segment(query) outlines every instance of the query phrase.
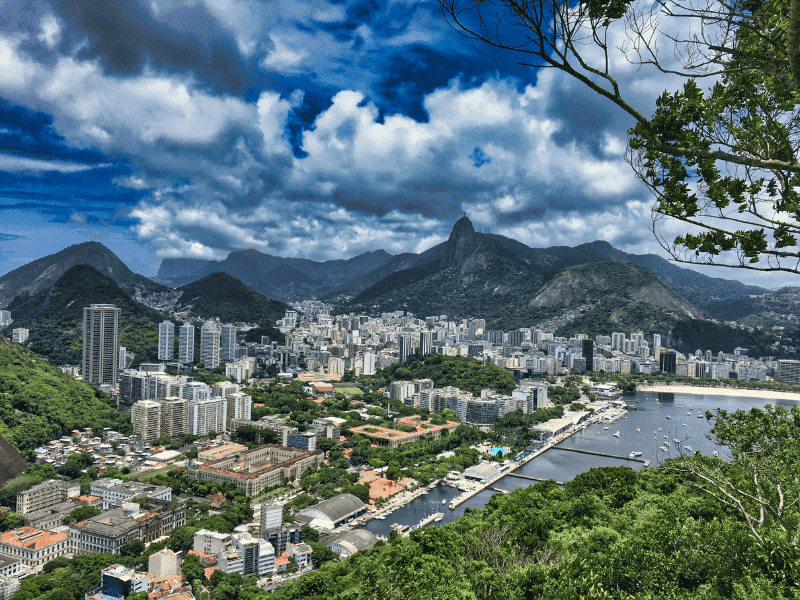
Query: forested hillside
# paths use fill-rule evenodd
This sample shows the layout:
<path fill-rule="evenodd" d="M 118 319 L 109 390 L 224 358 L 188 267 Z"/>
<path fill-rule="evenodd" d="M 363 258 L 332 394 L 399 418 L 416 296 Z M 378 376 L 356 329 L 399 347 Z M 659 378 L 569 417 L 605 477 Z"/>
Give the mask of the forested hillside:
<path fill-rule="evenodd" d="M 515 387 L 514 377 L 507 371 L 493 364 L 484 365 L 472 358 L 446 356 L 435 354 L 429 354 L 423 357 L 414 356 L 404 363 L 397 363 L 378 371 L 374 375 L 361 377 L 360 381 L 374 389 L 388 386 L 392 381 L 420 379 L 428 378 L 433 380 L 436 387 L 453 386 L 480 396 L 481 389 L 491 388 L 498 392 L 509 394 Z"/>
<path fill-rule="evenodd" d="M 157 357 L 158 323 L 165 319 L 160 313 L 135 301 L 112 279 L 89 265 L 75 265 L 69 269 L 50 287 L 42 290 L 32 296 L 18 295 L 8 307 L 14 318 L 14 323 L 3 331 L 4 335 L 11 336 L 11 328 L 24 327 L 30 329 L 29 346 L 35 352 L 49 357 L 54 364 L 79 364 L 81 353 L 83 308 L 93 303 L 111 303 L 121 309 L 120 326 L 120 344 L 136 355 L 136 363 L 154 361 Z"/>
<path fill-rule="evenodd" d="M 795 598 L 798 573 L 797 548 L 775 543 L 773 553 L 758 546 L 744 522 L 718 502 L 685 484 L 673 473 L 662 468 L 635 472 L 627 467 L 603 467 L 586 472 L 561 488 L 551 481 L 515 491 L 508 495 L 496 494 L 483 511 L 467 510 L 464 517 L 452 524 L 413 532 L 409 538 L 396 537 L 344 562 L 327 562 L 321 569 L 277 590 L 271 597 L 279 600 L 378 599 L 416 600 L 467 599 L 481 600 L 661 598 L 713 600 L 732 598 L 740 600 Z"/>
<path fill-rule="evenodd" d="M 30 461 L 33 457 L 32 450 L 41 444 L 68 434 L 74 429 L 89 427 L 99 431 L 105 426 L 123 432 L 130 431 L 129 417 L 117 409 L 109 396 L 88 384 L 76 380 L 17 344 L 11 344 L 8 339 L 0 337 L 0 435 L 9 441 Z"/>

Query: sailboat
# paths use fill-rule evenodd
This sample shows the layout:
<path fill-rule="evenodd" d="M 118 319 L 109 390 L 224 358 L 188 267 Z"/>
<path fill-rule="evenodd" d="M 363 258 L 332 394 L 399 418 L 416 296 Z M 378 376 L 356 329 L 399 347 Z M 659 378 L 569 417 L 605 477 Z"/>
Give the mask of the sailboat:
<path fill-rule="evenodd" d="M 617 431 L 613 434 L 613 436 L 618 438 L 620 437 L 620 433 L 619 430 Z"/>

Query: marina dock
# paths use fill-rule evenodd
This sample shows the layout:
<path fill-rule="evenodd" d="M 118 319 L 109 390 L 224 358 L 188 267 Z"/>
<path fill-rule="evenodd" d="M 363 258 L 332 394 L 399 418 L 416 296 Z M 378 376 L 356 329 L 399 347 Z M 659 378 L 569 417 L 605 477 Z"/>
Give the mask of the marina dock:
<path fill-rule="evenodd" d="M 639 458 L 633 458 L 629 456 L 621 456 L 605 453 L 603 453 L 587 450 L 572 448 L 568 448 L 557 446 L 553 446 L 554 449 L 591 455 L 609 458 L 639 462 L 643 463 L 645 466 L 649 466 L 650 462 L 651 461 Z"/>
<path fill-rule="evenodd" d="M 539 482 L 550 481 L 548 480 L 539 478 L 531 476 L 513 473 L 511 473 L 507 476 L 515 477 L 532 481 Z M 554 482 L 558 485 L 563 485 L 563 482 L 558 481 Z"/>

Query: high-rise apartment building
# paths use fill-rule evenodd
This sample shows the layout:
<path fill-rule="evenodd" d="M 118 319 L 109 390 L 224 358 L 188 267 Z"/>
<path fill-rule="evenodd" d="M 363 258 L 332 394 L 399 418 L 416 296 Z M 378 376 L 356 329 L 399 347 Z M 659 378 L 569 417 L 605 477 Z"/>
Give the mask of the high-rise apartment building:
<path fill-rule="evenodd" d="M 93 304 L 83 310 L 83 320 L 82 375 L 84 381 L 98 385 L 109 385 L 116 388 L 117 381 L 119 352 L 119 323 L 121 310 L 113 305 L 105 304 Z"/>
<path fill-rule="evenodd" d="M 188 323 L 184 323 L 179 329 L 179 341 L 178 362 L 185 364 L 194 363 L 194 349 L 195 327 Z"/>
<path fill-rule="evenodd" d="M 653 334 L 653 348 L 657 348 L 662 347 L 662 338 L 660 334 Z"/>
<path fill-rule="evenodd" d="M 398 344 L 399 358 L 400 362 L 405 362 L 413 353 L 412 340 L 412 336 L 408 334 L 403 334 L 398 337 Z"/>
<path fill-rule="evenodd" d="M 252 401 L 252 397 L 242 392 L 235 392 L 227 395 L 227 423 L 230 424 L 232 420 L 239 419 L 251 421 Z"/>
<path fill-rule="evenodd" d="M 208 369 L 214 369 L 219 365 L 220 359 L 220 337 L 221 333 L 216 323 L 209 321 L 201 329 L 200 359 Z"/>
<path fill-rule="evenodd" d="M 226 430 L 227 410 L 227 399 L 221 398 L 207 398 L 206 400 L 188 401 L 188 413 L 189 421 L 188 432 L 194 435 L 205 435 L 212 431 L 223 434 Z"/>
<path fill-rule="evenodd" d="M 422 356 L 429 354 L 432 350 L 432 332 L 421 332 L 419 338 L 419 354 Z"/>
<path fill-rule="evenodd" d="M 188 404 L 186 400 L 178 397 L 168 397 L 158 401 L 161 405 L 161 417 L 159 437 L 168 437 L 173 440 L 182 437 L 188 433 Z"/>
<path fill-rule="evenodd" d="M 160 360 L 170 361 L 174 359 L 174 324 L 171 322 L 166 320 L 159 324 L 158 358 Z"/>
<path fill-rule="evenodd" d="M 224 361 L 232 361 L 236 359 L 236 326 L 229 324 L 225 324 L 221 326 L 221 336 L 219 358 Z"/>
<path fill-rule="evenodd" d="M 22 344 L 26 342 L 29 336 L 29 329 L 25 328 L 16 328 L 12 330 L 12 342 Z"/>
<path fill-rule="evenodd" d="M 134 432 L 141 439 L 146 442 L 151 442 L 160 436 L 162 403 L 151 400 L 144 400 L 133 403 L 131 414 L 131 420 Z"/>

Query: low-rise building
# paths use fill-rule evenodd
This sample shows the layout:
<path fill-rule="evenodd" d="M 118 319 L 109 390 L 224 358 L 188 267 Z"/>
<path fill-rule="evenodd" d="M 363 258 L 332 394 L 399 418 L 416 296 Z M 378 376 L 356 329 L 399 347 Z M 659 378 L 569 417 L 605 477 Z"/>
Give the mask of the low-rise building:
<path fill-rule="evenodd" d="M 63 525 L 63 519 L 81 505 L 72 501 L 66 501 L 31 512 L 27 513 L 24 517 L 24 525 L 37 529 L 46 530 Z"/>
<path fill-rule="evenodd" d="M 20 582 L 19 578 L 11 576 L 0 576 L 0 600 L 10 600 L 20 587 Z"/>
<path fill-rule="evenodd" d="M 127 503 L 120 508 L 107 511 L 90 519 L 71 524 L 69 537 L 74 554 L 88 554 L 94 552 L 118 554 L 123 545 L 134 540 L 149 542 L 159 537 L 167 535 L 174 529 L 186 524 L 186 508 L 181 506 L 171 506 L 168 502 L 149 499 L 145 504 Z"/>
<path fill-rule="evenodd" d="M 449 421 L 442 425 L 435 425 L 428 421 L 423 421 L 419 416 L 414 415 L 397 419 L 396 424 L 402 429 L 391 429 L 373 425 L 364 425 L 350 428 L 351 435 L 357 433 L 366 437 L 374 443 L 392 448 L 396 448 L 403 444 L 416 441 L 426 437 L 439 438 L 442 432 L 455 430 L 460 423 Z M 408 428 L 413 428 L 412 431 L 403 431 Z"/>
<path fill-rule="evenodd" d="M 48 480 L 22 491 L 17 494 L 17 498 L 16 513 L 22 515 L 42 509 L 52 505 L 61 503 L 80 495 L 80 481 L 76 480 L 70 481 Z"/>
<path fill-rule="evenodd" d="M 23 527 L 0 534 L 0 554 L 4 554 L 20 560 L 25 567 L 37 568 L 54 559 L 70 552 L 69 536 L 66 532 L 54 533 L 24 526 Z"/>
<path fill-rule="evenodd" d="M 99 587 L 86 594 L 85 600 L 123 600 L 130 594 L 149 591 L 149 579 L 147 573 L 139 572 L 119 564 L 113 564 L 101 570 L 101 583 Z"/>
<path fill-rule="evenodd" d="M 311 566 L 313 549 L 308 544 L 302 543 L 289 543 L 286 550 L 300 568 Z"/>
<path fill-rule="evenodd" d="M 378 538 L 371 532 L 365 529 L 354 529 L 331 541 L 327 545 L 334 552 L 339 555 L 342 560 L 358 552 L 372 547 L 377 542 Z"/>
<path fill-rule="evenodd" d="M 24 575 L 23 564 L 21 558 L 0 554 L 0 577 L 19 577 Z"/>
<path fill-rule="evenodd" d="M 264 489 L 277 484 L 286 479 L 293 481 L 299 478 L 306 469 L 319 466 L 324 460 L 323 453 L 318 451 L 311 452 L 274 445 L 265 445 L 254 449 L 204 464 L 190 466 L 187 471 L 190 478 L 234 485 L 248 496 L 255 497 Z"/>
<path fill-rule="evenodd" d="M 298 512 L 295 518 L 297 522 L 304 522 L 316 528 L 332 530 L 341 524 L 366 512 L 367 507 L 360 499 L 353 495 L 345 493 L 335 496 Z"/>

